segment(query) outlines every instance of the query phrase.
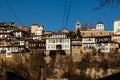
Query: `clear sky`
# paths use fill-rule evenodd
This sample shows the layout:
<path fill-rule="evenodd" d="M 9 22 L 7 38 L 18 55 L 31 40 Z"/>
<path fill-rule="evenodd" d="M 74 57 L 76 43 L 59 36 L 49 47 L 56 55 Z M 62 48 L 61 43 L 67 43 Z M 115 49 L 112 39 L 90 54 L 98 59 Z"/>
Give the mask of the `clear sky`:
<path fill-rule="evenodd" d="M 60 30 L 65 27 L 62 26 L 63 20 L 64 11 L 65 5 L 65 1 L 67 0 L 0 0 L 0 22 L 14 22 L 20 25 L 22 25 L 30 27 L 32 26 L 30 25 L 35 23 L 38 24 L 43 25 L 46 31 L 56 31 Z M 75 24 L 78 19 L 82 25 L 83 24 L 89 22 L 95 27 L 95 26 L 98 21 L 102 21 L 104 23 L 106 31 L 107 30 L 113 30 L 113 25 L 112 21 L 115 20 L 119 20 L 120 18 L 120 7 L 116 9 L 115 7 L 114 9 L 108 6 L 106 6 L 98 10 L 94 10 L 93 8 L 95 8 L 99 6 L 98 2 L 97 1 L 99 0 L 72 0 L 70 13 L 69 15 L 68 24 L 66 28 L 73 31 L 75 30 Z M 17 15 L 17 19 L 16 17 Z M 67 6 L 68 8 L 68 5 Z"/>

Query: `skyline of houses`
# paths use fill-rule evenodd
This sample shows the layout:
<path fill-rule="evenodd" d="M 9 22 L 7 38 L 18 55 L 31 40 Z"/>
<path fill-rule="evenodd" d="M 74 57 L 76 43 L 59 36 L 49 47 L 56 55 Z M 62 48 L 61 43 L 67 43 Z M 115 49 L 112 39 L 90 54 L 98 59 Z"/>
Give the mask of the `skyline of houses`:
<path fill-rule="evenodd" d="M 98 52 L 105 53 L 110 53 L 111 51 L 112 50 L 119 49 L 120 41 L 120 20 L 114 20 L 113 22 L 114 26 L 114 30 L 112 31 L 110 31 L 104 30 L 104 24 L 100 21 L 97 23 L 95 28 L 83 30 L 81 28 L 81 24 L 78 19 L 75 25 L 75 29 L 76 30 L 70 31 L 67 29 L 66 28 L 56 32 L 48 31 L 44 31 L 44 29 L 45 27 L 38 24 L 32 24 L 31 29 L 25 26 L 19 26 L 13 22 L 1 22 L 0 25 L 0 53 L 6 53 L 7 56 L 11 55 L 13 53 L 28 53 L 45 52 L 47 56 L 51 51 L 65 51 L 63 52 L 67 55 L 73 55 L 71 56 L 77 55 L 88 52 L 93 52 L 94 50 Z"/>

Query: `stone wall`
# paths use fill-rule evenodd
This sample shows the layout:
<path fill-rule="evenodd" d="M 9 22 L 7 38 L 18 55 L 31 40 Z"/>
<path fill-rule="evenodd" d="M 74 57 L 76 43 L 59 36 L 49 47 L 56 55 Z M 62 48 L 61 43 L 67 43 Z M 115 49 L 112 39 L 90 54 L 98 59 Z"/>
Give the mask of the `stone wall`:
<path fill-rule="evenodd" d="M 2 54 L 0 54 L 0 76 L 1 74 L 0 79 L 1 80 L 4 78 L 5 78 L 6 74 L 6 72 L 13 72 L 24 77 L 25 78 L 26 78 L 31 75 L 29 75 L 30 65 L 30 54 L 26 53 L 25 54 L 19 53 L 12 53 L 12 57 L 6 57 L 6 54 L 4 53 Z"/>
<path fill-rule="evenodd" d="M 82 56 L 80 60 L 80 58 L 78 59 L 77 57 L 77 61 L 73 61 L 76 60 L 71 57 L 73 56 L 62 56 L 58 55 L 56 56 L 56 60 L 52 61 L 50 60 L 53 60 L 49 57 L 48 56 L 43 58 L 43 54 L 42 56 L 41 53 L 14 53 L 13 52 L 12 57 L 6 57 L 6 56 L 5 52 L 4 54 L 0 54 L 0 80 L 6 80 L 6 72 L 13 72 L 21 76 L 26 79 L 31 80 L 37 80 L 41 78 L 41 76 L 45 79 L 50 79 L 54 78 L 54 75 L 57 78 L 61 78 L 61 77 L 69 80 L 71 78 L 79 79 L 84 76 L 90 78 L 94 80 L 95 79 L 101 78 L 115 73 L 120 72 L 120 65 L 118 65 L 119 60 L 120 61 L 119 57 L 120 55 L 113 55 L 108 56 L 108 54 L 106 54 L 103 56 L 99 55 L 95 56 L 93 56 L 90 54 L 86 56 L 85 54 L 80 56 Z M 77 56 L 78 58 L 79 56 L 79 55 Z M 43 69 L 42 71 L 40 70 Z M 46 63 L 45 61 L 46 59 Z"/>

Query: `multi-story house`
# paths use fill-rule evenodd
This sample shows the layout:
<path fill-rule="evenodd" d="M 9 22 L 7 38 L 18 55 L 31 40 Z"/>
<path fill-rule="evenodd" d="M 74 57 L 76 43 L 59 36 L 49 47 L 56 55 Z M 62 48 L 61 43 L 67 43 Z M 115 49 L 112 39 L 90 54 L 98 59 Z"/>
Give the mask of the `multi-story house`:
<path fill-rule="evenodd" d="M 6 32 L 1 33 L 0 31 L 0 38 L 3 39 L 4 39 L 11 35 L 10 33 Z"/>
<path fill-rule="evenodd" d="M 95 37 L 91 36 L 86 36 L 84 37 L 83 35 L 82 40 L 82 47 L 83 53 L 87 52 L 91 52 L 93 48 L 97 47 L 96 46 L 95 42 L 96 44 Z"/>
<path fill-rule="evenodd" d="M 18 26 L 18 29 L 26 32 L 29 34 L 30 32 L 30 28 L 29 28 L 25 26 Z"/>
<path fill-rule="evenodd" d="M 114 33 L 115 35 L 120 34 L 120 20 L 115 20 L 113 21 L 114 27 Z"/>
<path fill-rule="evenodd" d="M 4 48 L 5 52 L 11 52 L 11 53 L 15 52 L 19 53 L 17 52 L 27 52 L 27 49 L 25 47 L 25 40 L 24 39 L 20 39 L 15 37 L 9 37 L 9 38 L 5 40 L 5 42 L 6 44 L 1 47 L 4 47 L 5 49 Z"/>
<path fill-rule="evenodd" d="M 41 35 L 30 34 L 30 38 L 34 40 L 42 40 L 43 38 L 43 36 Z"/>
<path fill-rule="evenodd" d="M 6 46 L 5 48 L 6 44 L 6 40 L 4 39 L 0 39 L 0 53 L 2 53 L 6 51 Z"/>
<path fill-rule="evenodd" d="M 112 42 L 111 45 L 111 50 L 113 50 L 113 51 L 120 48 L 120 35 L 119 34 L 115 34 L 110 37 L 112 37 L 111 42 Z"/>
<path fill-rule="evenodd" d="M 12 29 L 16 29 L 17 25 L 13 22 L 0 22 L 0 28 Z"/>
<path fill-rule="evenodd" d="M 111 39 L 111 37 L 112 31 L 81 31 L 82 35 L 82 47 L 84 52 L 87 48 L 92 49 L 92 48 L 98 50 L 96 51 L 100 50 L 102 52 L 110 52 L 109 47 L 110 46 L 106 44 L 110 44 L 109 43 Z M 105 47 L 102 47 L 103 46 Z"/>
<path fill-rule="evenodd" d="M 26 44 L 25 40 L 25 37 L 28 37 L 30 35 L 28 33 L 19 29 L 18 28 L 16 24 L 14 23 L 0 23 L 0 33 L 1 43 L 2 45 L 0 47 L 0 52 L 12 53 L 13 52 L 26 52 L 27 50 L 25 47 L 25 42 Z M 3 43 L 4 41 L 4 45 Z"/>
<path fill-rule="evenodd" d="M 14 40 L 9 39 L 11 40 L 8 39 L 4 39 L 0 41 L 1 43 L 0 48 L 0 52 L 5 52 L 3 53 L 8 52 L 12 52 L 10 53 L 15 52 L 21 52 L 20 49 L 20 48 L 24 46 L 19 44 L 21 43 L 19 41 L 14 39 Z"/>
<path fill-rule="evenodd" d="M 57 33 L 53 33 L 50 37 L 46 39 L 46 54 L 49 54 L 50 51 L 59 51 L 64 50 L 67 55 L 70 55 L 71 53 L 71 42 L 69 37 L 66 37 L 68 36 L 64 33 L 59 32 Z"/>
<path fill-rule="evenodd" d="M 39 24 L 32 24 L 31 30 L 31 34 L 32 33 L 36 35 L 43 35 L 44 29 L 44 27 L 42 26 L 37 25 Z"/>
<path fill-rule="evenodd" d="M 88 51 L 88 49 L 96 49 L 97 51 L 104 52 L 110 52 L 111 49 L 115 48 L 119 48 L 120 39 L 119 34 L 119 20 L 115 20 L 114 23 L 114 31 L 108 31 L 104 30 L 104 24 L 100 21 L 96 24 L 96 28 L 95 29 L 81 30 L 81 25 L 79 21 L 77 21 L 76 25 L 75 23 L 76 27 L 75 32 L 71 32 L 66 29 L 62 29 L 62 30 L 57 32 L 53 32 L 49 31 L 50 32 L 44 32 L 44 27 L 37 24 L 32 24 L 31 31 L 30 35 L 29 32 L 29 28 L 22 26 L 18 26 L 14 23 L 0 23 L 0 40 L 1 38 L 0 45 L 0 51 L 3 52 L 5 51 L 10 52 L 26 52 L 27 50 L 31 52 L 32 53 L 42 51 L 46 51 L 46 54 L 49 54 L 51 50 L 52 51 L 56 51 L 55 52 L 59 51 L 63 51 L 67 54 L 70 54 L 75 55 L 83 53 Z"/>
<path fill-rule="evenodd" d="M 34 40 L 42 40 L 43 39 L 44 31 L 44 26 L 41 26 L 37 24 L 32 24 L 31 29 L 31 33 L 30 37 Z"/>
<path fill-rule="evenodd" d="M 95 47 L 95 44 L 96 40 L 95 42 L 95 37 L 89 36 L 85 37 L 82 37 L 82 45 L 83 49 L 86 48 L 84 49 L 89 48 Z"/>
<path fill-rule="evenodd" d="M 28 45 L 29 45 L 28 49 L 30 50 L 30 53 L 37 53 L 44 52 L 46 49 L 46 41 L 44 40 L 34 40 L 30 39 L 32 40 L 28 40 Z"/>
<path fill-rule="evenodd" d="M 84 51 L 87 49 L 96 49 L 97 51 L 100 50 L 102 52 L 110 52 L 109 44 L 111 40 L 111 35 L 103 35 L 99 36 L 101 35 L 97 36 L 91 35 L 93 36 L 83 36 L 82 39 L 82 47 Z"/>
<path fill-rule="evenodd" d="M 81 55 L 83 54 L 82 49 L 82 43 L 81 39 L 77 38 L 72 38 L 71 41 L 71 51 L 73 59 L 73 61 L 79 61 L 82 56 Z"/>
<path fill-rule="evenodd" d="M 29 37 L 29 34 L 27 32 L 20 30 L 15 30 L 11 32 L 12 36 L 21 38 L 24 37 Z"/>
<path fill-rule="evenodd" d="M 111 37 L 111 35 L 106 35 L 108 36 L 97 36 L 96 39 L 96 46 L 95 46 L 99 53 L 100 52 L 109 53 L 110 51 Z"/>

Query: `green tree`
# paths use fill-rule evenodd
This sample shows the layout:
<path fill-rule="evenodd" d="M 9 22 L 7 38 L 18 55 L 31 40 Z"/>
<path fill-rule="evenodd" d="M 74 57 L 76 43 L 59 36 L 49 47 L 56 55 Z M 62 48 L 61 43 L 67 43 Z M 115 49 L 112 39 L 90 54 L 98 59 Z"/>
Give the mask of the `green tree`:
<path fill-rule="evenodd" d="M 79 38 L 82 38 L 81 31 L 80 33 L 80 28 L 78 28 L 76 32 L 76 36 Z"/>

